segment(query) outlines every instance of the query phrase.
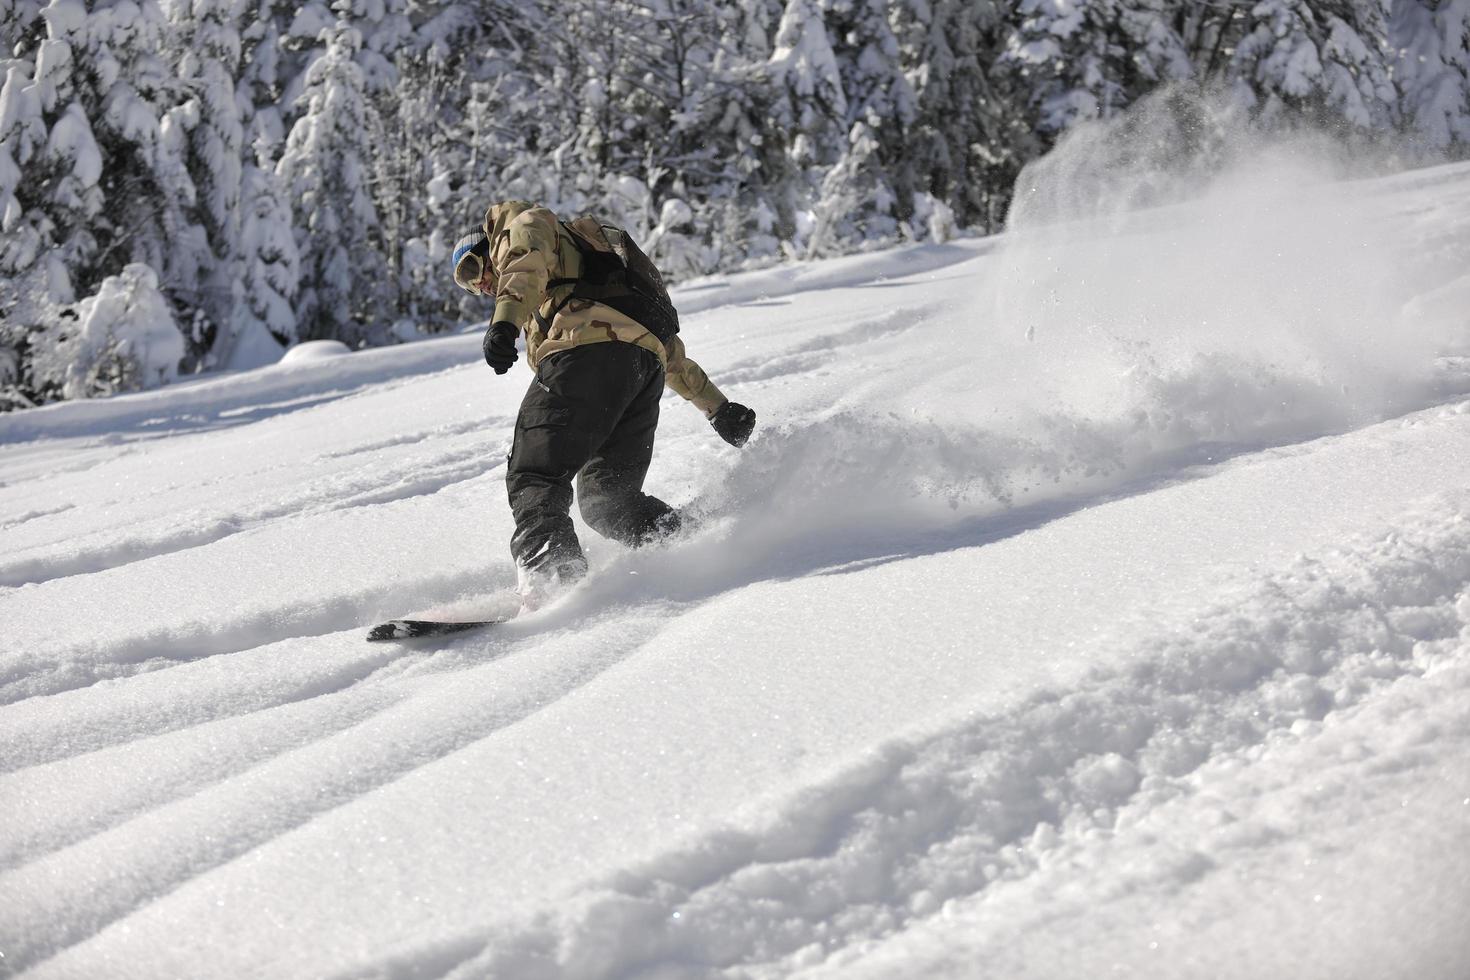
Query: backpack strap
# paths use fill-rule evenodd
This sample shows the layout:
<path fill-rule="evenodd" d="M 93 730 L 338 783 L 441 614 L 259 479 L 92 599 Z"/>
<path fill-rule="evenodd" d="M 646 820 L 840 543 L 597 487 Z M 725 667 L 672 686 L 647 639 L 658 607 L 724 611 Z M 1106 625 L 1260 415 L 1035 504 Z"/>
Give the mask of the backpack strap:
<path fill-rule="evenodd" d="M 548 294 L 559 288 L 571 286 L 571 290 L 553 305 L 549 316 L 543 318 L 539 313 L 534 314 L 543 331 L 549 334 L 550 324 L 573 299 L 580 298 L 579 294 L 584 288 L 584 277 L 589 265 L 588 248 L 600 252 L 611 252 L 611 248 L 602 234 L 600 223 L 590 216 L 584 216 L 573 222 L 558 221 L 560 228 L 566 232 L 582 259 L 583 277 L 558 278 L 547 281 L 546 290 Z"/>

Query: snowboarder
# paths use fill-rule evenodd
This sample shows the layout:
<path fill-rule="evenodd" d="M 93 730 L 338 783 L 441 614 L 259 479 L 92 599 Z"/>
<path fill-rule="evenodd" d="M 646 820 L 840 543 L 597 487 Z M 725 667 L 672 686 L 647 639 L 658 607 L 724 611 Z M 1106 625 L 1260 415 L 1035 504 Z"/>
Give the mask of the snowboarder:
<path fill-rule="evenodd" d="M 589 217 L 565 224 L 549 209 L 518 200 L 490 206 L 481 229 L 460 239 L 453 254 L 455 283 L 473 294 L 495 298 L 494 315 L 482 341 L 485 360 L 497 375 L 506 373 L 517 359 L 517 337 L 524 332 L 528 363 L 535 373 L 517 417 L 506 480 L 515 528 L 510 547 L 518 569 L 518 593 L 531 601 L 584 576 L 588 565 L 570 519 L 574 476 L 582 518 L 598 533 L 635 548 L 679 531 L 680 513 L 642 490 L 652 453 L 662 391 L 665 384 L 702 411 L 722 438 L 735 447 L 743 446 L 755 425 L 755 412 L 726 398 L 685 351 L 677 332 L 677 317 L 656 269 L 621 230 Z"/>

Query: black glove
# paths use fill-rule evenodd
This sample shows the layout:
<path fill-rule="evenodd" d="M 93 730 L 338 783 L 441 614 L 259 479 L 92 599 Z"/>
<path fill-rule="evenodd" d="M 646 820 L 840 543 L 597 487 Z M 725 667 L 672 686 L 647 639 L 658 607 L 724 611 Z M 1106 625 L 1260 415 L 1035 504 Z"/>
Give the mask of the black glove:
<path fill-rule="evenodd" d="M 709 420 L 719 435 L 728 443 L 738 448 L 747 442 L 755 425 L 756 416 L 753 410 L 732 401 L 726 401 Z"/>
<path fill-rule="evenodd" d="M 486 362 L 498 375 L 506 373 L 517 360 L 516 341 L 520 330 L 513 324 L 507 321 L 497 321 L 488 328 L 484 336 L 483 351 Z"/>

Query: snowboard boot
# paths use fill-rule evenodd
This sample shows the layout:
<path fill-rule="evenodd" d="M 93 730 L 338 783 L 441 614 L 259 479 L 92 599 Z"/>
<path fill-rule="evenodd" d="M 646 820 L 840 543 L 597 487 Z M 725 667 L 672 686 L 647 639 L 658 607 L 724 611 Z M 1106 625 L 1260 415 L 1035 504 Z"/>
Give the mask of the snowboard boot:
<path fill-rule="evenodd" d="M 516 594 L 520 601 L 522 614 L 532 612 L 547 605 L 568 590 L 585 576 L 588 570 L 588 562 L 584 556 L 577 554 L 550 561 L 544 561 L 533 568 L 518 564 Z"/>

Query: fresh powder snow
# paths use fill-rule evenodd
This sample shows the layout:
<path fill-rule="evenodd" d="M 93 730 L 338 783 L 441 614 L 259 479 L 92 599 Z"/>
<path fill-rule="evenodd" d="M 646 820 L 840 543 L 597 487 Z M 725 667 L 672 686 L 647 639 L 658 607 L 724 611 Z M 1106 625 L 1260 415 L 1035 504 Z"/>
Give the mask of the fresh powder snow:
<path fill-rule="evenodd" d="M 526 369 L 496 378 L 480 361 L 478 332 L 373 351 L 309 348 L 283 363 L 125 396 L 0 415 L 0 949 L 6 969 L 34 978 L 279 977 L 389 978 L 1366 977 L 1464 978 L 1470 947 L 1470 164 L 1333 183 L 1305 155 L 1263 154 L 1190 195 L 1147 209 L 1076 191 L 1076 174 L 1033 172 L 1009 232 L 693 281 L 676 290 L 690 354 L 761 420 L 745 450 L 731 449 L 679 398 L 667 397 L 649 488 L 699 517 L 695 530 L 670 545 L 632 553 L 585 532 L 594 574 L 559 604 L 489 630 L 426 643 L 369 644 L 370 625 L 410 614 L 474 617 L 499 610 L 513 581 L 503 470 Z"/>

